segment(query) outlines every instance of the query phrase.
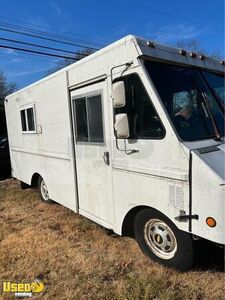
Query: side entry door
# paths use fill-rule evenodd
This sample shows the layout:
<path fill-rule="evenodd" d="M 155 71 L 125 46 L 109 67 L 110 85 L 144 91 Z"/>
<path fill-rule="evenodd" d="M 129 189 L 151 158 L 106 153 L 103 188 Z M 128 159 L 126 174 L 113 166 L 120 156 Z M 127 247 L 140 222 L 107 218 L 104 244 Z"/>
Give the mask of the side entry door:
<path fill-rule="evenodd" d="M 114 210 L 113 203 L 112 180 L 112 170 L 110 162 L 111 151 L 110 142 L 110 129 L 109 106 L 109 99 L 106 79 L 104 81 L 71 91 L 75 146 L 75 153 L 78 191 L 79 205 L 79 213 L 108 228 L 113 228 Z"/>

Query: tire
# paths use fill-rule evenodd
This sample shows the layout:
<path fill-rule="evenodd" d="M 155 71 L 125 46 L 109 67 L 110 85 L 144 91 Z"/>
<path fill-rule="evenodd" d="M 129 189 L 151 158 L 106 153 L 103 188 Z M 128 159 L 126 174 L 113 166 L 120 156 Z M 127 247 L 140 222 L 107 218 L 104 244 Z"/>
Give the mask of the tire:
<path fill-rule="evenodd" d="M 135 217 L 134 224 L 134 229 L 135 237 L 142 251 L 149 257 L 155 261 L 160 263 L 168 267 L 174 268 L 180 271 L 184 271 L 189 270 L 192 266 L 194 258 L 193 242 L 192 238 L 190 234 L 179 230 L 169 219 L 159 212 L 152 209 L 144 209 L 137 213 Z"/>
<path fill-rule="evenodd" d="M 49 197 L 47 186 L 44 180 L 41 176 L 39 176 L 38 181 L 38 188 L 40 196 L 42 201 L 46 203 L 53 203 L 53 202 Z"/>

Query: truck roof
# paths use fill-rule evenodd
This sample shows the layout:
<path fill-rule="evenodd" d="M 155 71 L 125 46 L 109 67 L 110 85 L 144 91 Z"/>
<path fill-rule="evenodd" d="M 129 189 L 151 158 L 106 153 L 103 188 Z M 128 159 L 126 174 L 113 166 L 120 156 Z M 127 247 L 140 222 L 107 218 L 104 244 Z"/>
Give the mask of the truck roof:
<path fill-rule="evenodd" d="M 224 73 L 224 60 L 220 61 L 207 56 L 201 53 L 196 53 L 187 51 L 184 49 L 177 48 L 156 43 L 156 42 L 147 40 L 143 38 L 132 35 L 127 35 L 121 39 L 105 47 L 82 59 L 68 66 L 33 83 L 17 91 L 12 94 L 7 96 L 6 99 L 19 93 L 46 80 L 50 79 L 65 71 L 69 71 L 102 55 L 107 53 L 118 47 L 129 45 L 132 43 L 135 47 L 137 51 L 137 57 L 148 57 L 154 60 L 176 63 L 189 66 L 197 67 L 221 73 Z M 111 62 L 112 67 L 118 63 L 115 62 Z"/>
<path fill-rule="evenodd" d="M 147 56 L 156 60 L 168 61 L 173 62 L 179 63 L 185 65 L 193 66 L 214 71 L 216 72 L 220 72 L 224 73 L 225 68 L 224 67 L 225 61 L 223 60 L 220 61 L 214 58 L 208 56 L 203 53 L 195 52 L 188 51 L 184 49 L 168 46 L 161 44 L 156 43 L 153 41 L 148 41 L 148 40 L 136 37 L 136 40 L 141 52 L 144 56 Z"/>

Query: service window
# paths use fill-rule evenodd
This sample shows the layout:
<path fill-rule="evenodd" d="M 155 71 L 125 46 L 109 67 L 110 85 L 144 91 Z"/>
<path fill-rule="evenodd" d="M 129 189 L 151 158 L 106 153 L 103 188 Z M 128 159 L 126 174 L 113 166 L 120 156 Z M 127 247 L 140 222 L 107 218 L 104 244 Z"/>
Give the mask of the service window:
<path fill-rule="evenodd" d="M 34 106 L 29 106 L 29 107 L 22 109 L 20 109 L 20 113 L 21 121 L 22 132 L 27 133 L 35 133 L 36 131 L 35 117 L 34 110 Z"/>
<path fill-rule="evenodd" d="M 101 94 L 90 96 L 79 98 L 74 100 L 75 128 L 76 126 L 76 142 L 104 143 L 103 127 L 102 112 L 102 103 Z"/>

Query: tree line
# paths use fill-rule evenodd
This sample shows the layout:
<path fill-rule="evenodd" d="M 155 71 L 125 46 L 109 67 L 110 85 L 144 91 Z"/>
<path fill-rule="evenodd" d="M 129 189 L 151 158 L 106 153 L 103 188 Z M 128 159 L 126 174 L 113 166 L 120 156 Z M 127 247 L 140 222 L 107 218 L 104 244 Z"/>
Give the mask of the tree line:
<path fill-rule="evenodd" d="M 15 83 L 8 82 L 6 75 L 1 70 L 0 73 L 0 136 L 5 136 L 7 132 L 6 125 L 5 113 L 4 108 L 4 101 L 5 97 L 15 91 L 17 87 Z"/>

